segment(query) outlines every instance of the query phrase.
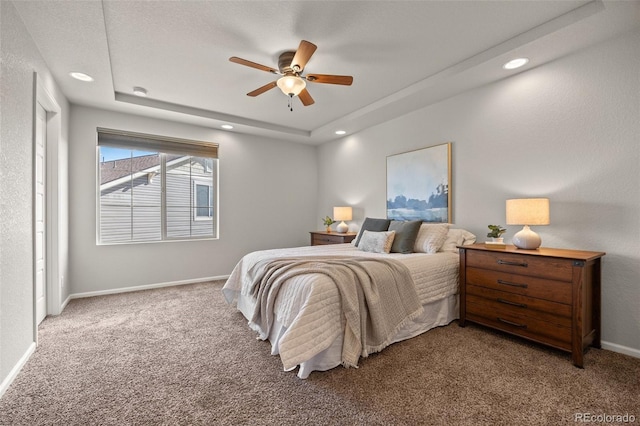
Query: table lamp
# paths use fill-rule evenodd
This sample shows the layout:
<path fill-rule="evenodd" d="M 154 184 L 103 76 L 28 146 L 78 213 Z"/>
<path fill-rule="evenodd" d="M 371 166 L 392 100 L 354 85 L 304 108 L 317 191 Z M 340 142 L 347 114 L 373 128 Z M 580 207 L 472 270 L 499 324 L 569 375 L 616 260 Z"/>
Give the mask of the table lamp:
<path fill-rule="evenodd" d="M 333 217 L 335 221 L 341 221 L 341 224 L 337 225 L 336 229 L 338 233 L 346 233 L 349 229 L 348 225 L 343 221 L 347 221 L 352 220 L 352 207 L 333 207 Z"/>
<path fill-rule="evenodd" d="M 523 229 L 514 235 L 512 241 L 515 246 L 521 249 L 535 250 L 541 245 L 541 239 L 539 235 L 530 229 L 531 225 L 549 225 L 549 200 L 546 198 L 530 198 L 528 199 L 510 199 L 506 201 L 506 221 L 507 225 L 524 225 Z"/>

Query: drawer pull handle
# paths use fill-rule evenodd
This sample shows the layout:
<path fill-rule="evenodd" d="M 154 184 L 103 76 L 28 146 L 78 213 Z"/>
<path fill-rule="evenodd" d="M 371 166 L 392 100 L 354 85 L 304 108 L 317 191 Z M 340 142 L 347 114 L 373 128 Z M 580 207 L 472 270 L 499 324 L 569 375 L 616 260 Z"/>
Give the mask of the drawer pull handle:
<path fill-rule="evenodd" d="M 527 305 L 525 304 L 514 302 L 499 298 L 497 298 L 497 301 L 500 303 L 523 308 L 527 308 Z"/>
<path fill-rule="evenodd" d="M 526 284 L 514 283 L 498 279 L 497 282 L 499 284 L 511 286 L 516 287 L 524 288 L 528 288 L 528 285 Z"/>
<path fill-rule="evenodd" d="M 519 262 L 505 261 L 500 259 L 496 262 L 501 265 L 517 266 L 524 267 L 528 267 L 528 264 L 525 262 Z"/>
<path fill-rule="evenodd" d="M 527 328 L 527 325 L 525 324 L 521 324 L 509 321 L 499 317 L 498 316 L 497 320 L 504 323 L 520 328 Z"/>

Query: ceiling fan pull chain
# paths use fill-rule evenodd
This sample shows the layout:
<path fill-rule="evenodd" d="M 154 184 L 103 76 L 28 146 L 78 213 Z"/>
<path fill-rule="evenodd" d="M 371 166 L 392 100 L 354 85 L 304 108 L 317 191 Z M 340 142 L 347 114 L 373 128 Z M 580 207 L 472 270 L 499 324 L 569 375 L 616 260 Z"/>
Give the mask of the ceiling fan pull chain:
<path fill-rule="evenodd" d="M 292 110 L 293 112 L 292 103 L 293 94 L 290 94 L 289 97 L 288 106 L 291 112 Z"/>

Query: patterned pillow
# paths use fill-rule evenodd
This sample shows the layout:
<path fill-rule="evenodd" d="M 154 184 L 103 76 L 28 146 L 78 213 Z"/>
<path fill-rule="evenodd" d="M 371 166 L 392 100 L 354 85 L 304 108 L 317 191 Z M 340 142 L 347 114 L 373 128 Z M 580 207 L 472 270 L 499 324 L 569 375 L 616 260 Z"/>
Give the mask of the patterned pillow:
<path fill-rule="evenodd" d="M 414 252 L 419 252 L 433 254 L 437 252 L 442 246 L 446 240 L 450 224 L 441 224 L 423 223 L 421 226 L 417 236 L 414 248 Z"/>
<path fill-rule="evenodd" d="M 395 235 L 395 231 L 374 232 L 372 231 L 364 230 L 358 246 L 359 249 L 363 251 L 378 253 L 389 253 L 391 249 Z"/>

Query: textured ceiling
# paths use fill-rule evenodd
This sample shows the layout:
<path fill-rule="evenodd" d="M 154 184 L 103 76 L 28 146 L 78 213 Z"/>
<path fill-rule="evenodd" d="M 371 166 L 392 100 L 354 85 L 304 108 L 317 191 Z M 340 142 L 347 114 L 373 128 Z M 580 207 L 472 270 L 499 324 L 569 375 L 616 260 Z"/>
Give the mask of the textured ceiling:
<path fill-rule="evenodd" d="M 187 1 L 23 1 L 13 2 L 65 95 L 74 103 L 215 127 L 230 122 L 236 131 L 316 144 L 336 137 L 332 132 L 340 127 L 351 132 L 523 70 L 506 72 L 500 66 L 513 56 L 528 56 L 531 60 L 525 70 L 637 26 L 640 21 L 639 2 L 531 1 Z M 296 99 L 290 112 L 287 97 L 276 88 L 252 99 L 245 94 L 275 79 L 273 74 L 229 62 L 229 57 L 236 56 L 277 69 L 278 54 L 295 49 L 303 38 L 319 46 L 305 68 L 305 73 L 354 75 L 353 86 L 309 83 L 307 87 L 316 104 L 305 107 Z M 68 77 L 70 71 L 82 71 L 95 77 L 94 83 L 82 83 Z M 131 95 L 134 85 L 148 89 L 147 99 Z"/>

